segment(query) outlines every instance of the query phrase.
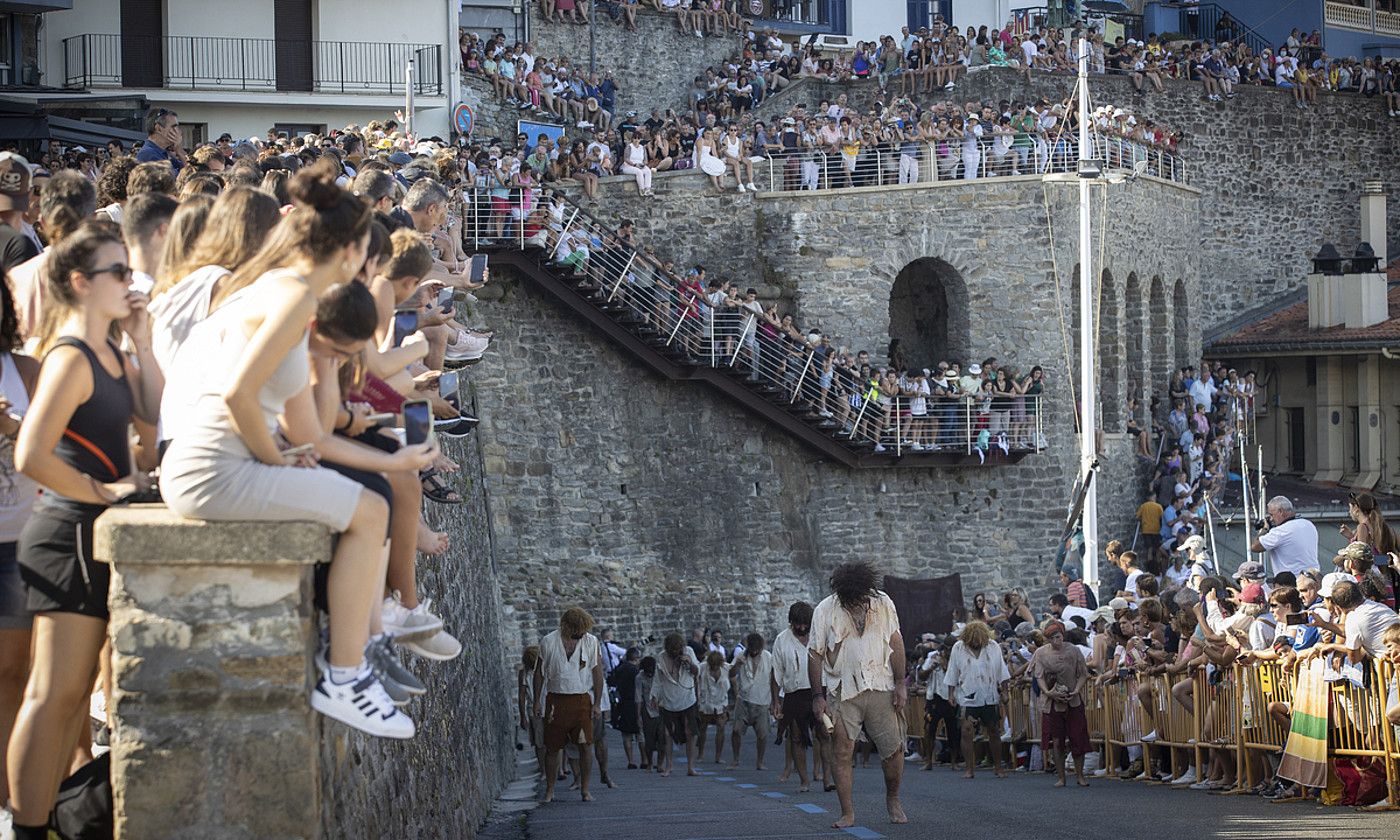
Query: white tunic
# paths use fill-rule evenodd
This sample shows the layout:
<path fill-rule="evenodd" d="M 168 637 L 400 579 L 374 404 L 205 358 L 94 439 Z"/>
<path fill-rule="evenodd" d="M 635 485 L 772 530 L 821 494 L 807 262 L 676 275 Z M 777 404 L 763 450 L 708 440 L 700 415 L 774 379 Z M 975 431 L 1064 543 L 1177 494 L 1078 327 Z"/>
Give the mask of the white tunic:
<path fill-rule="evenodd" d="M 598 638 L 591 634 L 586 634 L 578 642 L 572 656 L 566 653 L 560 631 L 556 630 L 545 636 L 541 642 L 541 665 L 546 693 L 557 694 L 587 694 L 593 691 L 593 668 L 600 661 Z"/>

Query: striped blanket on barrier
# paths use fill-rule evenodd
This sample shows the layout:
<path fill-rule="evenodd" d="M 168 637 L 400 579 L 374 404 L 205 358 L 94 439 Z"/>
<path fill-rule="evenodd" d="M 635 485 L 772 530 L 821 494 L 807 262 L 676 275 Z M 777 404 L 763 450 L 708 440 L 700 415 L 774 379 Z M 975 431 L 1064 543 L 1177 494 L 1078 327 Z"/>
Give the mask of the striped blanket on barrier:
<path fill-rule="evenodd" d="M 1299 670 L 1293 697 L 1291 725 L 1278 773 L 1280 777 L 1307 787 L 1320 788 L 1327 784 L 1327 763 L 1328 687 L 1322 676 L 1326 666 L 1321 658 L 1311 660 L 1306 667 Z"/>

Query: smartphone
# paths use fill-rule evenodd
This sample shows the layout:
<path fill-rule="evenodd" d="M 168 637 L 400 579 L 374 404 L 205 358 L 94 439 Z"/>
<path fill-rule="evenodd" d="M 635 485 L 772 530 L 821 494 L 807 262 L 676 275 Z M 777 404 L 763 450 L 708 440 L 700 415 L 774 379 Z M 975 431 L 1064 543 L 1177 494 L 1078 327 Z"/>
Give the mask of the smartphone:
<path fill-rule="evenodd" d="M 312 453 L 314 450 L 314 444 L 305 444 L 293 447 L 281 451 L 283 456 L 298 456 Z"/>
<path fill-rule="evenodd" d="M 484 254 L 477 254 L 471 257 L 469 280 L 473 283 L 479 283 L 484 282 L 488 260 L 488 255 Z"/>
<path fill-rule="evenodd" d="M 445 311 L 449 310 L 453 307 L 455 290 L 449 287 L 445 287 L 439 291 L 436 303 L 438 309 Z"/>
<path fill-rule="evenodd" d="M 402 410 L 404 419 L 405 437 L 405 445 L 412 446 L 427 442 L 433 425 L 433 421 L 430 403 L 426 400 L 414 400 L 403 403 Z"/>
<path fill-rule="evenodd" d="M 418 313 L 414 311 L 403 311 L 394 313 L 393 332 L 393 347 L 399 347 L 407 337 L 418 330 Z"/>
<path fill-rule="evenodd" d="M 382 425 L 393 421 L 397 415 L 392 412 L 386 412 L 382 413 L 369 414 L 366 418 L 371 424 Z"/>
<path fill-rule="evenodd" d="M 455 405 L 458 397 L 459 381 L 459 372 L 455 370 L 443 371 L 438 381 L 439 387 L 439 394 L 444 400 Z"/>

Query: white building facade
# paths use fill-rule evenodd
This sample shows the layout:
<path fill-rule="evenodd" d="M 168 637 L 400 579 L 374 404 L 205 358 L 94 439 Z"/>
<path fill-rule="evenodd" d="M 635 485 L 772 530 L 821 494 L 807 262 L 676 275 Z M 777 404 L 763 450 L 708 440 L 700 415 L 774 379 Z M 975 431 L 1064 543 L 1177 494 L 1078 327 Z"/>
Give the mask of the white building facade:
<path fill-rule="evenodd" d="M 40 46 L 46 82 L 99 96 L 143 94 L 152 105 L 176 111 L 190 141 L 210 140 L 227 131 L 236 137 L 264 136 L 269 129 L 318 132 L 390 117 L 405 107 L 408 61 L 413 58 L 415 131 L 422 136 L 448 136 L 452 105 L 457 101 L 460 55 L 456 46 L 459 0 L 396 0 L 390 3 L 343 0 L 245 0 L 234 2 L 198 0 L 75 0 L 71 10 L 46 13 Z"/>

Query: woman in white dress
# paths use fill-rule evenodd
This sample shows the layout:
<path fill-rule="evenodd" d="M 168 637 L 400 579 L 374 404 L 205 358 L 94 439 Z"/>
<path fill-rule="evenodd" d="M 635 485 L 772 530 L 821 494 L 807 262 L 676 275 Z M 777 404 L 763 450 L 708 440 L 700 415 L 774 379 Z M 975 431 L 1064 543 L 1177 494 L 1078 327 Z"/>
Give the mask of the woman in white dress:
<path fill-rule="evenodd" d="M 698 166 L 709 177 L 716 190 L 722 190 L 720 178 L 726 170 L 725 162 L 716 154 L 716 145 L 715 128 L 706 128 L 697 143 L 697 149 L 699 156 Z"/>
<path fill-rule="evenodd" d="M 747 189 L 756 192 L 757 189 L 753 182 L 753 165 L 747 153 L 747 145 L 740 135 L 736 126 L 732 124 L 726 128 L 723 138 L 724 163 L 731 168 L 738 184 L 738 192 L 743 193 Z M 746 172 L 748 177 L 743 177 Z"/>
<path fill-rule="evenodd" d="M 626 144 L 622 157 L 621 172 L 635 176 L 638 194 L 642 196 L 652 196 L 652 179 L 654 171 L 647 163 L 647 152 L 638 138 L 636 133 L 628 131 L 626 139 Z"/>
<path fill-rule="evenodd" d="M 981 159 L 980 141 L 983 135 L 983 129 L 981 125 L 979 115 L 969 113 L 962 137 L 962 146 L 963 178 L 969 180 L 978 178 Z"/>

